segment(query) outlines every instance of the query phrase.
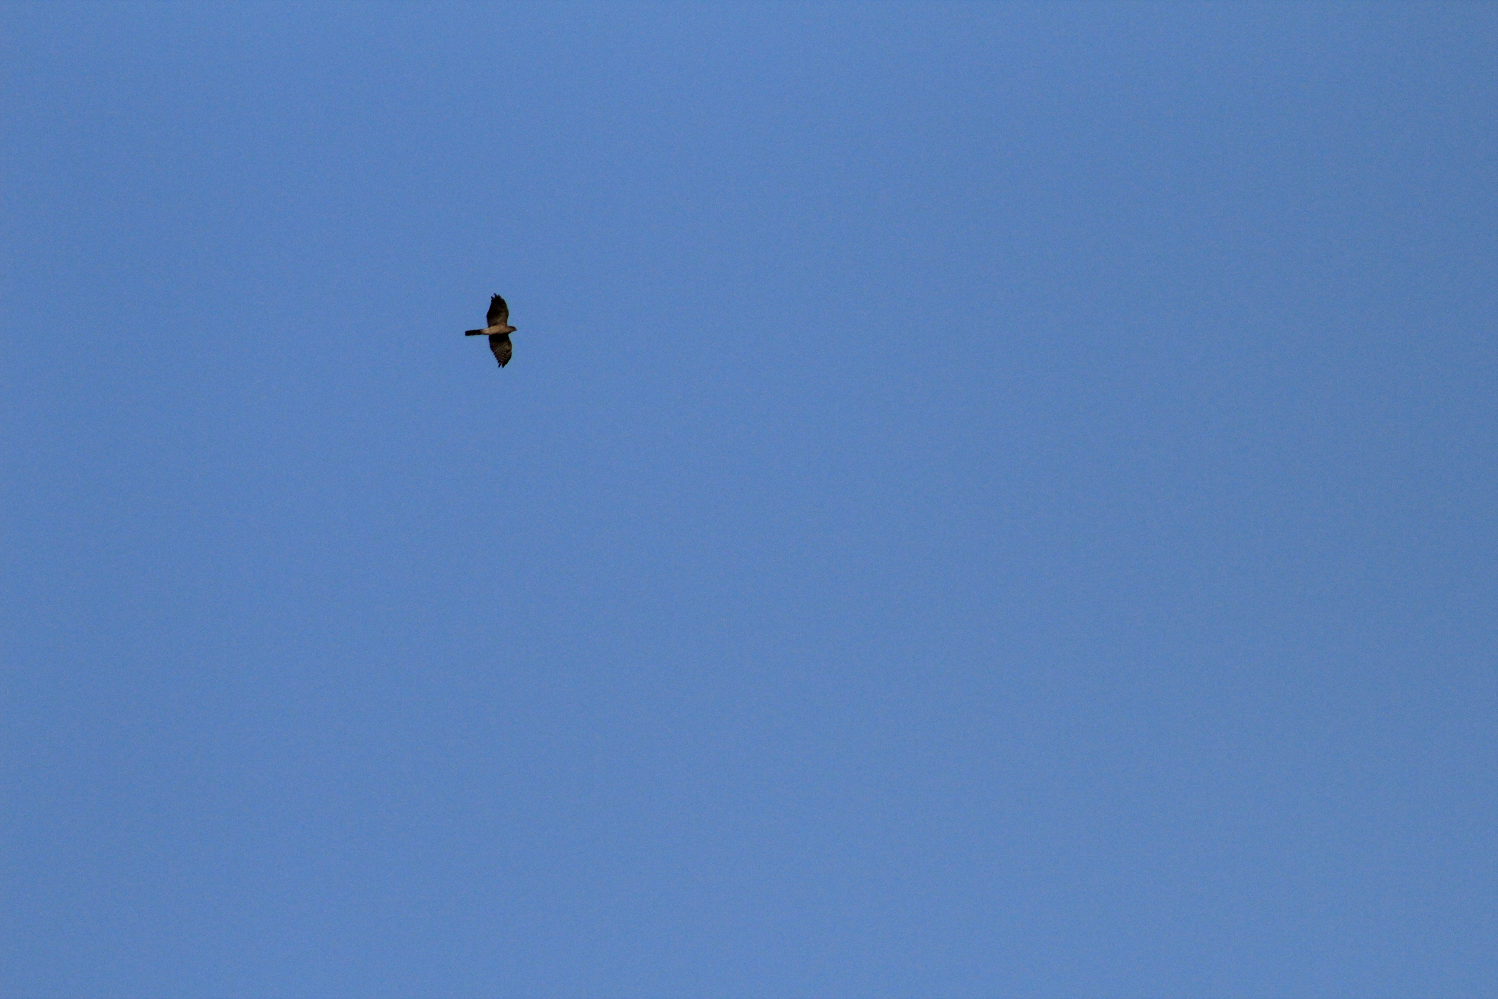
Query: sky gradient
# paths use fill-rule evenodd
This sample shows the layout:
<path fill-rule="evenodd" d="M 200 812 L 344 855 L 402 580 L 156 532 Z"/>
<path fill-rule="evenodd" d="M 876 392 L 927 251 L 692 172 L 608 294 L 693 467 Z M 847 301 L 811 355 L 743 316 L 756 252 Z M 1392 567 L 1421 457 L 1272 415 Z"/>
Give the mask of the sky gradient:
<path fill-rule="evenodd" d="M 0 6 L 3 436 L 0 997 L 524 997 L 1473 996 L 1498 994 L 1498 109 L 1498 7 L 1475 5 L 56 5 Z M 472 329 L 495 291 L 509 299 L 515 354 L 502 372 Z"/>

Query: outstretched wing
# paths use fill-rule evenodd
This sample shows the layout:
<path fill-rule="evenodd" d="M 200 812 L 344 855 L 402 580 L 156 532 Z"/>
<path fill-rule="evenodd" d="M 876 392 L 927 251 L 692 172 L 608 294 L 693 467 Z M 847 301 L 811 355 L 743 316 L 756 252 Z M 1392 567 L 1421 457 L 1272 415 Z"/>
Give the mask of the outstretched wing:
<path fill-rule="evenodd" d="M 490 327 L 507 325 L 509 313 L 505 300 L 500 296 L 496 294 L 492 296 L 486 319 Z"/>
<path fill-rule="evenodd" d="M 504 367 L 512 357 L 512 344 L 508 334 L 490 334 L 489 339 L 491 350 L 496 358 L 500 367 Z M 491 309 L 491 318 L 493 313 Z"/>

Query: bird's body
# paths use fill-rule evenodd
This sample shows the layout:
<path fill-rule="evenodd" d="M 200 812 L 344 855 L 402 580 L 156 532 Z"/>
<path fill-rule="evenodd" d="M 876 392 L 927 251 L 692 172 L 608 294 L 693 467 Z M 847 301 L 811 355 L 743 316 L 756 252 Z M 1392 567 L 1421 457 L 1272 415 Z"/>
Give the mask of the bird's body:
<path fill-rule="evenodd" d="M 467 336 L 488 334 L 490 347 L 500 367 L 506 366 L 512 355 L 512 345 L 508 334 L 517 330 L 508 324 L 508 308 L 503 298 L 496 294 L 491 297 L 491 302 L 486 318 L 487 328 L 464 331 Z"/>

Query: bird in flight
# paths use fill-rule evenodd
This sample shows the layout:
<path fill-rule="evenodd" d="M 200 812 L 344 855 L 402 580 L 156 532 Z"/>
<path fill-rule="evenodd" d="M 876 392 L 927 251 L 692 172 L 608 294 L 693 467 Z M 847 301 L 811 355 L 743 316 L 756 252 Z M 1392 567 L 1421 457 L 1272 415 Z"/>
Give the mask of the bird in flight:
<path fill-rule="evenodd" d="M 501 368 L 508 363 L 512 355 L 512 345 L 508 334 L 517 330 L 508 324 L 509 310 L 503 298 L 496 293 L 492 297 L 486 318 L 488 328 L 469 330 L 464 333 L 469 336 L 488 334 L 490 347 Z"/>

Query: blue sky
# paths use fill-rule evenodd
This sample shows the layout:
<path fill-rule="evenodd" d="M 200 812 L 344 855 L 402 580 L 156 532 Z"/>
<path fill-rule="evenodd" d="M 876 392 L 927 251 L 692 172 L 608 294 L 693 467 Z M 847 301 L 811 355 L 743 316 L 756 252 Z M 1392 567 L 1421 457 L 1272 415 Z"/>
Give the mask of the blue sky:
<path fill-rule="evenodd" d="M 45 5 L 3 6 L 3 714 L 0 718 L 0 994 L 7 997 L 538 996 L 550 997 L 1455 996 L 1498 992 L 1498 420 L 1497 13 L 1481 5 Z M 502 372 L 471 329 L 494 291 L 509 298 L 516 357 Z"/>

